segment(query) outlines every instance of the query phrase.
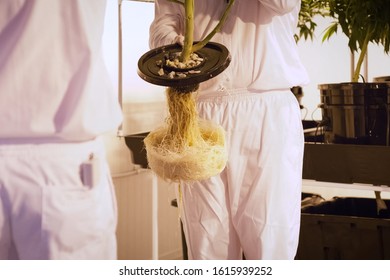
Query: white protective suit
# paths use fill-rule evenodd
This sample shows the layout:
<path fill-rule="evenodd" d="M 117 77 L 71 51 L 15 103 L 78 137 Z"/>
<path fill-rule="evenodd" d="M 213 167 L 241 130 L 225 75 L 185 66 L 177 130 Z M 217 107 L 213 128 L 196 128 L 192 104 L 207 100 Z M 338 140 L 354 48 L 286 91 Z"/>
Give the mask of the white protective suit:
<path fill-rule="evenodd" d="M 247 259 L 294 259 L 297 249 L 300 221 L 301 178 L 304 141 L 299 104 L 289 88 L 306 84 L 308 80 L 308 76 L 299 58 L 293 36 L 296 30 L 298 13 L 300 8 L 300 0 L 236 0 L 229 16 L 222 30 L 213 37 L 212 41 L 221 43 L 227 47 L 232 57 L 229 67 L 217 77 L 201 84 L 198 96 L 198 109 L 200 118 L 211 119 L 226 129 L 229 158 L 226 168 L 219 175 L 203 181 L 181 186 L 181 213 L 190 259 L 240 259 L 243 251 Z M 164 0 L 155 0 L 155 18 L 150 30 L 150 44 L 152 48 L 180 41 L 183 35 L 184 20 L 183 9 L 180 5 Z M 195 23 L 194 40 L 199 40 L 209 33 L 217 23 L 227 4 L 227 0 L 195 0 Z"/>
<path fill-rule="evenodd" d="M 116 240 L 115 236 L 117 217 L 114 191 L 105 155 L 104 143 L 99 136 L 104 133 L 115 130 L 121 122 L 121 112 L 116 95 L 106 73 L 101 54 L 101 44 L 106 4 L 105 0 L 88 1 L 82 0 L 1 0 L 0 5 L 0 214 L 0 259 L 116 259 Z"/>

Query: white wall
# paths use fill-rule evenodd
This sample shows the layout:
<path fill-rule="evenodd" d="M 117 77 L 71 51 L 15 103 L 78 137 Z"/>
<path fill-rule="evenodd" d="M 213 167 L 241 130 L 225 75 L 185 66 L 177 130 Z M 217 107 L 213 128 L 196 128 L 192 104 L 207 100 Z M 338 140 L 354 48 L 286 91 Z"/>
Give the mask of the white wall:
<path fill-rule="evenodd" d="M 122 52 L 123 74 L 123 88 L 125 92 L 125 99 L 135 100 L 139 100 L 161 99 L 163 91 L 161 87 L 152 85 L 139 78 L 137 74 L 137 63 L 142 54 L 149 50 L 148 40 L 149 36 L 149 27 L 154 15 L 154 4 L 146 2 L 139 2 L 124 0 L 122 3 Z M 108 0 L 104 39 L 104 53 L 108 67 L 110 71 L 112 81 L 117 88 L 118 84 L 117 78 L 118 70 L 118 0 Z"/>
<path fill-rule="evenodd" d="M 121 20 L 122 32 L 121 58 L 122 64 L 122 98 L 124 118 L 123 129 L 125 135 L 149 131 L 159 125 L 165 117 L 165 88 L 150 84 L 141 79 L 137 74 L 137 68 L 138 60 L 143 54 L 149 50 L 148 40 L 149 36 L 149 27 L 154 15 L 154 4 L 145 2 L 123 1 L 122 4 L 122 22 Z M 118 0 L 109 0 L 106 21 L 106 30 L 104 36 L 104 54 L 110 73 L 111 79 L 117 91 L 119 91 L 118 78 L 118 49 Z"/>

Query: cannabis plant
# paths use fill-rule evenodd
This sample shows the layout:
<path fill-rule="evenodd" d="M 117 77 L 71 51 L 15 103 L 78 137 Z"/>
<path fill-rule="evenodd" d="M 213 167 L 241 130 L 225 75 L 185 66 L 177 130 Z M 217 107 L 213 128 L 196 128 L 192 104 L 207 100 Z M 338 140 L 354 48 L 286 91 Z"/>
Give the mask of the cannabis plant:
<path fill-rule="evenodd" d="M 313 38 L 313 32 L 317 26 L 314 20 L 315 16 L 319 15 L 335 19 L 326 29 L 323 37 L 323 41 L 327 40 L 335 34 L 340 29 L 348 38 L 348 46 L 352 52 L 358 52 L 359 56 L 353 73 L 352 82 L 358 82 L 361 69 L 368 47 L 369 43 L 375 43 L 383 46 L 384 52 L 387 54 L 390 48 L 390 0 L 302 0 L 301 10 L 299 20 L 298 28 L 299 32 L 296 36 L 297 40 L 303 37 L 304 39 Z"/>

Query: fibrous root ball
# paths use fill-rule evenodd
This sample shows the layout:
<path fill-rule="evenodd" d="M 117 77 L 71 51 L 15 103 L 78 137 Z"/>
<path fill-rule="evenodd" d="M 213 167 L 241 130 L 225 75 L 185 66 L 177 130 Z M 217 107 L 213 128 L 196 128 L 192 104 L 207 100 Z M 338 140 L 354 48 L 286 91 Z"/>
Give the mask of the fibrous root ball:
<path fill-rule="evenodd" d="M 222 127 L 210 121 L 200 119 L 197 112 L 196 107 L 195 95 L 197 91 L 197 87 L 190 88 L 168 88 L 166 93 L 169 112 L 165 125 L 151 132 L 144 140 L 149 167 L 159 176 L 164 179 L 177 182 L 184 181 L 194 181 L 206 179 L 218 174 L 224 169 L 227 159 L 227 153 L 225 145 L 225 132 Z"/>

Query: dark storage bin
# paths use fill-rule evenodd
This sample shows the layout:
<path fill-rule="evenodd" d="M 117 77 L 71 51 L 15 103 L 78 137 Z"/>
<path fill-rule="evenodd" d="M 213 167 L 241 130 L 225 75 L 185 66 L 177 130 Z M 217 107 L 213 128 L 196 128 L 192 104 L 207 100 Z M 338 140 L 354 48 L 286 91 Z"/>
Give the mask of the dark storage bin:
<path fill-rule="evenodd" d="M 390 174 L 389 170 L 390 154 L 390 150 L 389 146 L 357 145 L 331 144 L 321 144 L 305 143 L 303 170 L 303 179 L 308 179 L 327 182 L 348 183 L 346 184 L 357 183 L 376 185 L 390 185 Z"/>
<path fill-rule="evenodd" d="M 145 138 L 149 133 L 150 132 L 143 132 L 145 133 L 134 134 L 125 136 L 125 143 L 132 153 L 133 159 L 133 163 L 141 165 L 144 169 L 148 168 L 148 164 L 146 151 L 145 147 L 144 142 L 143 142 Z"/>
<path fill-rule="evenodd" d="M 384 145 L 389 146 L 390 137 L 389 133 L 390 123 L 389 119 L 390 91 L 390 83 L 380 82 L 375 83 L 349 83 L 327 84 L 319 85 L 321 100 L 322 119 L 327 121 L 327 125 L 325 131 L 325 143 L 369 145 Z"/>
<path fill-rule="evenodd" d="M 324 127 L 322 123 L 322 121 L 308 120 L 302 120 L 302 123 L 304 131 L 304 136 L 305 142 L 322 143 L 324 142 Z"/>
<path fill-rule="evenodd" d="M 302 208 L 319 204 L 325 201 L 325 200 L 321 195 L 312 193 L 308 193 L 302 192 L 301 197 L 301 208 Z"/>
<path fill-rule="evenodd" d="M 378 215 L 376 200 L 367 198 L 334 198 L 333 200 L 324 202 L 318 205 L 302 208 L 300 239 L 296 259 L 305 260 L 334 259 L 347 260 L 369 260 L 390 259 L 390 216 L 388 210 L 382 210 Z M 390 208 L 390 202 L 385 200 L 387 207 Z"/>

